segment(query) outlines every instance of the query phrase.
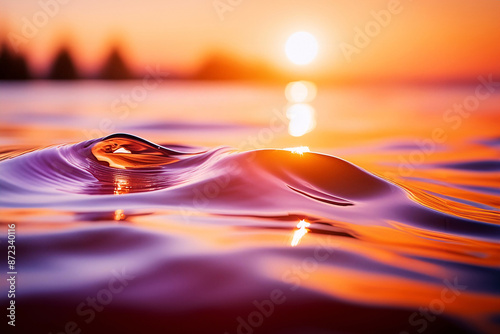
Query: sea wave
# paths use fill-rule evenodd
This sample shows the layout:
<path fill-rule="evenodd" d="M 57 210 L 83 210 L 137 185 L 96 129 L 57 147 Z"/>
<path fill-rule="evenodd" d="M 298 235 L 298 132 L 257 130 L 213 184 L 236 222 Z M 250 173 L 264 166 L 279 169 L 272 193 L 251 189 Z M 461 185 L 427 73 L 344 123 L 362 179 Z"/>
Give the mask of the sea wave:
<path fill-rule="evenodd" d="M 104 138 L 26 152 L 0 161 L 0 205 L 11 210 L 11 217 L 3 217 L 3 222 L 15 221 L 15 210 L 68 211 L 74 213 L 76 221 L 103 222 L 101 227 L 75 227 L 63 233 L 29 234 L 19 241 L 28 249 L 22 258 L 26 269 L 20 299 L 27 311 L 35 312 L 42 329 L 52 330 L 55 314 L 74 317 L 73 305 L 103 284 L 109 275 L 109 262 L 134 269 L 138 279 L 98 321 L 93 333 L 104 333 L 110 321 L 118 321 L 114 326 L 126 333 L 142 328 L 135 322 L 120 317 L 124 314 L 139 316 L 157 331 L 167 323 L 177 332 L 198 332 L 210 323 L 210 331 L 237 331 L 239 317 L 252 311 L 252 301 L 266 299 L 273 288 L 288 291 L 287 302 L 276 315 L 269 319 L 264 331 L 278 333 L 273 327 L 288 321 L 289 327 L 279 329 L 284 333 L 378 332 L 415 329 L 410 320 L 414 311 L 439 299 L 445 285 L 455 283 L 464 288 L 455 297 L 457 302 L 443 303 L 447 309 L 433 315 L 433 323 L 456 332 L 480 331 L 493 332 L 498 328 L 499 300 L 500 229 L 497 212 L 478 209 L 467 217 L 455 213 L 437 197 L 379 177 L 345 160 L 324 154 L 283 149 L 265 149 L 242 152 L 226 147 L 207 150 L 189 146 L 175 147 L 162 146 L 129 134 L 115 134 Z M 143 219 L 158 223 L 154 228 L 162 232 L 154 233 L 140 225 L 110 226 L 110 222 L 135 223 Z M 291 268 L 309 258 L 315 260 L 302 276 L 292 274 Z M 350 312 L 372 319 L 371 325 L 353 322 Z M 43 300 L 49 296 L 56 301 L 51 312 L 42 309 Z M 315 257 L 320 243 L 330 256 L 321 261 Z M 291 244 L 269 242 L 290 234 Z M 181 218 L 191 220 L 190 224 L 171 223 Z M 391 316 L 393 321 L 377 321 L 377 317 Z M 297 284 L 303 288 L 292 294 Z M 202 245 L 208 238 L 213 244 Z M 336 312 L 333 321 L 330 312 Z"/>

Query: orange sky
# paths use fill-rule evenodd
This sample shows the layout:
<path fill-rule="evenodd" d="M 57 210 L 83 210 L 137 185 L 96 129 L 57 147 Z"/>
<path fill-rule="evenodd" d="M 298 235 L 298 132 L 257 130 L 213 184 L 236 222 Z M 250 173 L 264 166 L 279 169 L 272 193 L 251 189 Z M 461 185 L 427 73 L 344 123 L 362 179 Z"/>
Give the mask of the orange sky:
<path fill-rule="evenodd" d="M 348 61 L 342 52 L 340 45 L 345 42 L 354 45 L 355 27 L 363 28 L 373 19 L 371 11 L 387 10 L 389 1 L 385 0 L 356 1 L 348 0 L 328 0 L 220 0 L 219 3 L 236 4 L 231 11 L 224 12 L 222 21 L 214 8 L 214 0 L 149 0 L 140 1 L 124 0 L 40 0 L 46 3 L 57 3 L 59 8 L 53 17 L 43 23 L 34 37 L 25 39 L 20 47 L 29 57 L 31 65 L 40 70 L 44 68 L 64 39 L 69 42 L 78 64 L 88 70 L 94 69 L 108 51 L 110 40 L 119 39 L 123 42 L 126 58 L 137 71 L 158 64 L 162 67 L 185 72 L 194 71 L 207 54 L 215 50 L 227 51 L 242 57 L 262 59 L 284 70 L 326 74 L 342 77 L 367 78 L 446 78 L 475 77 L 480 74 L 500 73 L 500 0 L 400 0 L 400 13 L 392 15 L 390 23 L 371 39 L 369 46 L 363 48 Z M 0 35 L 7 36 L 10 32 L 22 37 L 23 17 L 33 23 L 33 15 L 42 10 L 39 0 L 0 0 Z M 285 41 L 290 34 L 299 30 L 309 31 L 317 37 L 321 48 L 315 63 L 299 69 L 285 58 L 283 50 Z"/>

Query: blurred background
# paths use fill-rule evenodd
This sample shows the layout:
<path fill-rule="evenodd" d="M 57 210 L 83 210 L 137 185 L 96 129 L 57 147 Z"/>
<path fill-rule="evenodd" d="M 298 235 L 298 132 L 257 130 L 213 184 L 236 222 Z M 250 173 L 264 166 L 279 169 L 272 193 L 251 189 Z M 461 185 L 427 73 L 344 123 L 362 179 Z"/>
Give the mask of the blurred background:
<path fill-rule="evenodd" d="M 28 0 L 24 1 L 2 0 L 0 4 L 0 24 L 2 79 L 22 78 L 77 79 L 123 79 L 140 78 L 146 73 L 145 66 L 160 66 L 168 75 L 169 79 L 253 80 L 270 81 L 304 78 L 336 83 L 386 81 L 395 82 L 461 82 L 475 79 L 479 73 L 500 74 L 500 26 L 498 1 L 444 0 L 438 3 L 428 0 L 416 1 L 404 0 L 398 1 L 376 0 L 364 2 L 318 0 L 314 1 L 211 0 L 162 1 L 158 0 L 128 1 Z M 307 67 L 296 66 L 288 61 L 283 51 L 283 46 L 289 36 L 296 31 L 308 31 L 316 37 L 320 48 L 317 59 Z M 342 44 L 355 45 L 356 29 L 372 31 L 368 42 L 360 43 L 359 52 L 346 59 Z M 397 8 L 388 19 L 380 18 L 381 28 L 369 27 L 377 14 L 392 7 Z"/>
<path fill-rule="evenodd" d="M 431 139 L 436 128 L 444 130 L 445 142 L 434 143 L 432 154 L 425 154 L 425 162 L 448 160 L 441 152 L 464 157 L 464 146 L 478 151 L 475 143 L 500 136 L 497 129 L 499 97 L 495 82 L 500 81 L 500 1 L 446 0 L 441 1 L 377 0 L 366 2 L 339 1 L 189 0 L 184 1 L 156 0 L 137 1 L 87 0 L 0 0 L 0 118 L 0 143 L 8 149 L 74 142 L 102 137 L 114 132 L 132 133 L 157 142 L 210 147 L 226 145 L 246 150 L 258 148 L 307 146 L 311 149 L 344 157 L 372 170 L 396 168 L 399 177 L 413 150 L 422 151 L 418 144 Z M 464 114 L 452 108 L 461 103 L 485 82 L 489 82 L 488 96 Z"/>

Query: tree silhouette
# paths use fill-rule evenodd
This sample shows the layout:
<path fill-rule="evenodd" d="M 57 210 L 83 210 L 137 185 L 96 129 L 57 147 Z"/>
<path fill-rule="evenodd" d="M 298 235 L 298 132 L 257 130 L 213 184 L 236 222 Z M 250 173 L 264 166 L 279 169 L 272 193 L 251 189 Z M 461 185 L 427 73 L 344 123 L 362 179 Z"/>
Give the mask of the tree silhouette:
<path fill-rule="evenodd" d="M 4 41 L 1 46 L 0 59 L 0 80 L 27 80 L 31 78 L 30 72 L 27 63 L 25 59 L 22 55 L 17 55 L 12 52 Z"/>
<path fill-rule="evenodd" d="M 65 46 L 59 52 L 55 58 L 50 69 L 48 78 L 52 80 L 74 80 L 79 79 L 79 76 L 69 51 Z"/>
<path fill-rule="evenodd" d="M 123 80 L 132 79 L 135 77 L 129 69 L 122 57 L 118 47 L 113 47 L 99 74 L 99 79 L 110 80 Z"/>

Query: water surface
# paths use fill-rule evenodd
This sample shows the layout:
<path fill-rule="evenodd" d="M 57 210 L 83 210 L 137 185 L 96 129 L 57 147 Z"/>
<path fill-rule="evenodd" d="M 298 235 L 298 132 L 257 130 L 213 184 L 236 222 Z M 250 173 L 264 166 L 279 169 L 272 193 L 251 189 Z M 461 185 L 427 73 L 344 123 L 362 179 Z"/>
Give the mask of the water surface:
<path fill-rule="evenodd" d="M 18 329 L 25 332 L 56 333 L 75 325 L 85 333 L 135 333 L 149 331 L 180 333 L 494 333 L 500 330 L 500 220 L 499 109 L 500 95 L 494 94 L 468 116 L 451 122 L 445 115 L 449 106 L 473 93 L 475 85 L 451 88 L 435 87 L 379 87 L 321 88 L 311 105 L 315 110 L 315 129 L 300 137 L 289 136 L 283 87 L 247 85 L 169 84 L 152 92 L 133 108 L 114 110 L 113 101 L 136 87 L 134 82 L 121 84 L 5 85 L 0 88 L 2 149 L 0 167 L 2 226 L 16 222 L 18 259 Z M 290 149 L 306 145 L 310 151 Z"/>

